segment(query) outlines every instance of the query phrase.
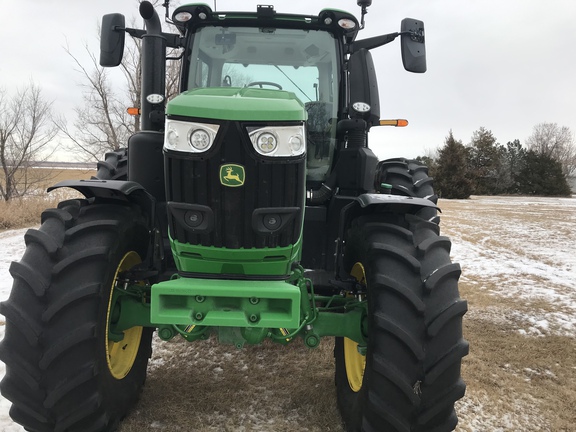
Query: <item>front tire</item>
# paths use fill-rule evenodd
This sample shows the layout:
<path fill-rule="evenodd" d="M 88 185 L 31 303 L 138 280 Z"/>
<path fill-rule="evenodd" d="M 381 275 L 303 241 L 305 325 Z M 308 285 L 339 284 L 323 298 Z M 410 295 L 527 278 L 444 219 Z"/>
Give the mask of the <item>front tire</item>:
<path fill-rule="evenodd" d="M 70 200 L 42 213 L 42 226 L 37 230 L 31 229 L 25 234 L 26 250 L 21 261 L 13 263 L 10 270 L 15 282 L 9 299 L 0 305 L 0 312 L 6 316 L 5 338 L 0 346 L 0 359 L 6 363 L 6 374 L 0 385 L 1 393 L 12 402 L 10 414 L 14 421 L 31 431 L 43 432 L 54 431 L 79 432 L 113 431 L 137 399 L 145 379 L 147 365 L 151 352 L 152 329 L 137 327 L 127 330 L 121 343 L 119 337 L 111 338 L 109 324 L 114 306 L 112 299 L 117 275 L 139 262 L 145 256 L 147 248 L 146 220 L 137 208 L 128 205 L 100 204 L 83 200 Z"/>
<path fill-rule="evenodd" d="M 342 417 L 348 431 L 373 431 L 436 432 L 453 430 L 457 423 L 454 402 L 464 396 L 465 385 L 460 376 L 461 359 L 468 353 L 468 344 L 462 337 L 462 317 L 468 308 L 466 302 L 460 299 L 458 291 L 459 265 L 449 262 L 450 242 L 446 237 L 440 237 L 438 225 L 414 215 L 384 214 L 356 218 L 348 233 L 345 254 L 346 270 L 365 288 L 368 304 L 368 345 L 364 355 L 359 353 L 354 342 L 337 337 L 335 348 L 337 396 Z"/>

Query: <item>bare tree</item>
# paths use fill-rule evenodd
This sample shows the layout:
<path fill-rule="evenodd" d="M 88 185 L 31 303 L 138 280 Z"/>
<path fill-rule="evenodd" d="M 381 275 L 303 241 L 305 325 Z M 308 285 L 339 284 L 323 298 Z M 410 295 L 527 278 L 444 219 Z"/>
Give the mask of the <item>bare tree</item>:
<path fill-rule="evenodd" d="M 124 82 L 120 85 L 114 86 L 109 76 L 109 70 L 100 66 L 95 55 L 85 46 L 86 51 L 90 58 L 90 65 L 85 65 L 65 46 L 65 51 L 73 59 L 77 70 L 82 75 L 83 104 L 75 109 L 76 118 L 71 128 L 64 117 L 60 117 L 56 122 L 59 129 L 73 144 L 73 151 L 86 159 L 97 160 L 108 151 L 116 151 L 127 146 L 128 138 L 134 133 L 140 130 L 140 115 L 132 116 L 127 113 L 127 108 L 140 108 L 141 102 L 141 40 L 136 38 L 128 38 L 120 68 L 124 77 Z M 170 61 L 167 66 L 166 77 L 166 98 L 170 99 L 178 93 L 179 62 Z M 168 57 L 177 57 L 180 50 L 169 50 Z"/>
<path fill-rule="evenodd" d="M 562 173 L 566 176 L 576 170 L 576 146 L 574 136 L 570 129 L 565 126 L 560 126 L 556 123 L 540 123 L 534 127 L 532 135 L 526 141 L 527 149 L 533 151 L 537 154 L 556 160 L 562 165 Z"/>
<path fill-rule="evenodd" d="M 132 38 L 132 43 L 127 44 L 125 48 L 123 58 L 120 67 L 123 72 L 126 83 L 126 88 L 125 90 L 128 102 L 130 107 L 140 108 L 141 102 L 141 88 L 142 80 L 141 59 L 142 47 L 141 40 L 136 38 Z M 136 132 L 140 130 L 140 114 L 133 117 L 134 126 L 133 131 Z M 125 147 L 126 143 L 123 144 Z"/>
<path fill-rule="evenodd" d="M 0 167 L 2 171 L 0 175 L 0 195 L 5 201 L 28 194 L 46 180 L 48 174 L 37 172 L 33 176 L 30 169 L 34 164 L 45 160 L 51 155 L 50 148 L 51 142 L 56 135 L 57 130 L 50 121 L 51 102 L 47 102 L 42 96 L 40 87 L 31 82 L 28 86 L 19 90 L 11 98 L 5 90 L 0 90 Z"/>
<path fill-rule="evenodd" d="M 65 50 L 75 63 L 78 71 L 82 74 L 84 81 L 82 85 L 83 93 L 83 104 L 75 108 L 76 117 L 73 127 L 69 127 L 65 118 L 61 117 L 57 119 L 56 123 L 61 132 L 73 143 L 72 151 L 91 159 L 96 160 L 108 151 L 119 149 L 126 146 L 128 137 L 138 129 L 139 123 L 127 113 L 126 109 L 131 106 L 139 107 L 133 103 L 140 95 L 139 91 L 134 91 L 139 87 L 139 57 L 127 50 L 130 54 L 125 57 L 122 69 L 127 77 L 127 90 L 123 95 L 113 88 L 107 70 L 99 65 L 95 55 L 85 46 L 91 62 L 90 66 L 84 66 L 72 52 L 66 46 Z M 136 64 L 127 64 L 137 58 Z"/>

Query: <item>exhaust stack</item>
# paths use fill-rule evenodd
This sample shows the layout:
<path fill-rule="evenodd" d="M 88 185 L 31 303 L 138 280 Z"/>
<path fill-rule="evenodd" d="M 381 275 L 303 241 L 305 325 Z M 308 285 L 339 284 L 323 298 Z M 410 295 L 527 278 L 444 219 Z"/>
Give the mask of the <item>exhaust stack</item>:
<path fill-rule="evenodd" d="M 159 17 L 152 4 L 148 1 L 144 1 L 140 4 L 139 11 L 141 16 L 145 21 L 146 29 L 146 33 L 142 38 L 142 56 L 141 60 L 142 64 L 141 111 L 141 130 L 161 131 L 164 127 L 165 105 L 166 39 L 162 34 L 161 23 Z"/>

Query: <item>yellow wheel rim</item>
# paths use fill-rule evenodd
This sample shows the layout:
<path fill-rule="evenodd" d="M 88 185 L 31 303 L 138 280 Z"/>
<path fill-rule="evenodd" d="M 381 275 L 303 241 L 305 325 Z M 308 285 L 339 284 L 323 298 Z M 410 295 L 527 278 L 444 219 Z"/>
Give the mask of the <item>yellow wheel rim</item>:
<path fill-rule="evenodd" d="M 346 372 L 349 385 L 352 391 L 357 392 L 362 388 L 363 379 L 366 362 L 366 357 L 359 353 L 358 348 L 358 344 L 350 339 L 344 337 L 344 356 Z M 358 262 L 352 267 L 351 274 L 360 284 L 365 285 L 366 281 L 365 271 L 363 265 Z"/>
<path fill-rule="evenodd" d="M 124 331 L 124 338 L 120 341 L 116 342 L 108 339 L 111 312 L 113 308 L 114 288 L 118 274 L 142 262 L 140 257 L 136 252 L 132 251 L 126 254 L 119 263 L 114 278 L 110 294 L 106 320 L 106 354 L 108 367 L 110 372 L 113 377 L 119 380 L 127 376 L 133 365 L 139 350 L 143 327 L 134 327 Z"/>

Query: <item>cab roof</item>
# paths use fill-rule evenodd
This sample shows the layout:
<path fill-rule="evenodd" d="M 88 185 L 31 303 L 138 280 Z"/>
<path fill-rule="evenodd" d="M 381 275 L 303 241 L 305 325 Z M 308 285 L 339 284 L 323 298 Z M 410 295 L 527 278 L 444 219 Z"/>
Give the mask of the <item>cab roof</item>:
<path fill-rule="evenodd" d="M 305 15 L 277 13 L 272 6 L 264 5 L 259 5 L 256 12 L 238 11 L 214 11 L 205 3 L 193 3 L 177 7 L 172 16 L 172 21 L 183 35 L 188 31 L 194 32 L 196 28 L 207 26 L 227 27 L 232 26 L 240 27 L 285 28 L 303 29 L 327 31 L 344 37 L 346 44 L 352 43 L 355 39 L 360 28 L 359 23 L 355 16 L 347 12 L 335 9 L 322 9 L 318 15 Z"/>

